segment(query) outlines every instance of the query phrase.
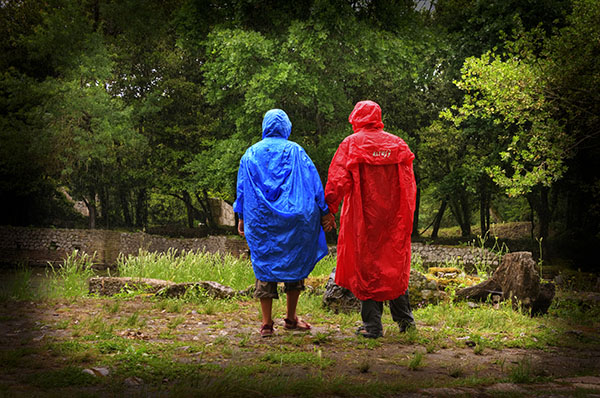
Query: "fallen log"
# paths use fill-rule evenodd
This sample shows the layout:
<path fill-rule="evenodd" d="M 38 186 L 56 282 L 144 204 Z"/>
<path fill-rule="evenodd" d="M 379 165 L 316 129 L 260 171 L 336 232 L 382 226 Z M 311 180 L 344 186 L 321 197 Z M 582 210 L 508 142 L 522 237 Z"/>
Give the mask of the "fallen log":
<path fill-rule="evenodd" d="M 156 279 L 124 277 L 93 277 L 88 282 L 88 289 L 90 294 L 96 294 L 102 296 L 112 296 L 127 291 L 143 291 L 146 293 L 158 295 L 162 297 L 180 297 L 190 290 L 195 290 L 212 298 L 221 299 L 232 298 L 238 295 L 243 295 L 245 292 L 239 292 L 227 286 L 211 281 L 206 281 L 179 283 Z"/>

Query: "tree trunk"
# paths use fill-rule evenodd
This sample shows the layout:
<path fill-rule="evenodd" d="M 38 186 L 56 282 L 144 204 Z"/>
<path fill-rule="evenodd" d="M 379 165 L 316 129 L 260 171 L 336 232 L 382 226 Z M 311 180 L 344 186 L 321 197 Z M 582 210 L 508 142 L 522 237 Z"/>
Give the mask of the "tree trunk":
<path fill-rule="evenodd" d="M 456 291 L 456 298 L 461 299 L 473 300 L 482 301 L 486 301 L 489 296 L 494 294 L 497 295 L 501 295 L 503 294 L 501 285 L 493 278 L 491 278 L 476 285 L 467 287 Z"/>
<path fill-rule="evenodd" d="M 446 199 L 444 199 L 441 204 L 437 214 L 434 221 L 433 228 L 431 236 L 432 239 L 437 239 L 440 226 L 448 203 Z"/>
<path fill-rule="evenodd" d="M 100 204 L 101 214 L 101 219 L 103 219 L 105 226 L 106 229 L 110 229 L 110 224 L 109 215 L 110 209 L 109 194 L 108 190 L 106 186 L 104 186 L 101 190 Z"/>
<path fill-rule="evenodd" d="M 539 226 L 539 231 L 537 235 L 537 239 L 540 239 L 543 251 L 548 248 L 548 242 L 549 228 L 551 216 L 551 211 L 548 198 L 549 194 L 549 189 L 546 187 L 540 187 L 538 190 L 534 191 L 527 196 L 528 201 L 532 209 L 537 215 Z M 532 218 L 532 226 L 533 224 L 533 216 Z"/>
<path fill-rule="evenodd" d="M 96 217 L 97 219 L 96 209 L 95 205 L 91 204 L 88 206 L 89 218 L 89 229 L 95 229 L 96 227 Z"/>
<path fill-rule="evenodd" d="M 119 199 L 121 204 L 123 215 L 124 221 L 126 226 L 129 227 L 133 226 L 133 222 L 131 213 L 129 207 L 129 203 L 127 199 L 127 194 L 123 188 L 119 188 Z"/>
<path fill-rule="evenodd" d="M 538 190 L 533 192 L 526 196 L 531 208 L 537 215 L 539 226 L 538 238 L 547 239 L 550 226 L 551 211 L 548 199 L 549 189 L 545 187 L 542 187 Z"/>
<path fill-rule="evenodd" d="M 147 192 L 145 188 L 139 191 L 137 195 L 136 212 L 136 227 L 144 228 L 147 224 L 147 217 L 148 215 L 146 203 L 147 199 Z"/>
<path fill-rule="evenodd" d="M 461 233 L 463 237 L 471 236 L 471 209 L 469 199 L 467 194 L 463 191 L 460 197 L 460 202 L 462 210 L 463 218 L 463 223 L 461 223 Z"/>
<path fill-rule="evenodd" d="M 466 192 L 461 192 L 452 197 L 451 197 L 449 201 L 450 207 L 455 218 L 460 227 L 461 231 L 461 236 L 466 237 L 471 235 L 471 220 L 470 207 L 468 199 Z"/>
<path fill-rule="evenodd" d="M 201 198 L 197 193 L 196 196 L 198 202 L 202 208 L 203 212 L 204 212 L 205 220 L 209 228 L 216 228 L 216 223 L 214 220 L 214 218 L 210 204 L 210 202 L 207 191 L 203 190 Z"/>
<path fill-rule="evenodd" d="M 194 228 L 195 210 L 192 203 L 192 199 L 188 192 L 183 190 L 182 195 L 182 199 L 186 207 L 187 219 L 187 223 L 189 228 Z"/>
<path fill-rule="evenodd" d="M 84 197 L 83 200 L 88 210 L 89 216 L 89 229 L 96 229 L 97 213 L 95 197 L 95 192 L 91 191 L 90 192 L 90 198 L 89 200 Z"/>
<path fill-rule="evenodd" d="M 483 237 L 487 235 L 489 231 L 490 225 L 490 195 L 488 191 L 483 187 L 480 196 L 480 220 L 481 236 Z"/>
<path fill-rule="evenodd" d="M 415 209 L 414 213 L 413 224 L 412 236 L 415 237 L 419 237 L 419 230 L 418 225 L 419 225 L 420 203 L 421 192 L 420 187 L 420 181 L 417 172 L 414 172 L 416 183 L 416 189 L 417 187 L 416 194 Z"/>

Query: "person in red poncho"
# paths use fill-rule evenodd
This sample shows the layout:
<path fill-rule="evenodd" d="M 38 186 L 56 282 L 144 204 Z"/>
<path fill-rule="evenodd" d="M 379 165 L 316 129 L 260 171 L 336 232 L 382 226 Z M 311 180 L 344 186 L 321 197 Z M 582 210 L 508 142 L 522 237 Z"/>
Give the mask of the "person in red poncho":
<path fill-rule="evenodd" d="M 384 301 L 389 301 L 392 319 L 399 324 L 401 333 L 415 325 L 408 297 L 408 287 L 411 257 L 411 236 L 416 194 L 416 185 L 412 165 L 414 157 L 408 146 L 402 139 L 383 130 L 380 105 L 372 101 L 362 101 L 357 103 L 349 117 L 354 133 L 343 140 L 332 160 L 328 173 L 328 179 L 325 190 L 325 199 L 331 213 L 336 213 L 343 199 L 337 250 L 336 284 L 349 290 L 362 302 L 361 314 L 363 322 L 357 333 L 365 337 L 376 338 L 383 335 L 381 319 Z"/>

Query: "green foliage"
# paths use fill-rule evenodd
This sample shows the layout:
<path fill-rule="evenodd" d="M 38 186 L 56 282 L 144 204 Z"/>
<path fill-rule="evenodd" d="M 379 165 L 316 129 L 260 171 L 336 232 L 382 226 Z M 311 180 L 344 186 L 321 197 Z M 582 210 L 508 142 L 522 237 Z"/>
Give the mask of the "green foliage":
<path fill-rule="evenodd" d="M 267 110 L 274 107 L 283 108 L 290 116 L 293 126 L 291 139 L 303 145 L 323 175 L 339 142 L 350 130 L 345 120 L 357 98 L 376 98 L 389 113 L 384 112 L 384 121 L 391 120 L 391 132 L 401 127 L 401 116 L 392 111 L 394 106 L 401 106 L 407 92 L 413 87 L 420 64 L 414 46 L 408 39 L 366 28 L 351 18 L 347 21 L 336 21 L 344 26 L 340 31 L 321 23 L 318 19 L 292 22 L 286 32 L 275 37 L 242 29 L 217 29 L 208 35 L 207 60 L 204 69 L 207 79 L 204 87 L 207 99 L 211 104 L 227 109 L 222 129 L 230 129 L 232 135 L 248 145 L 260 139 L 260 128 L 262 117 Z"/>
<path fill-rule="evenodd" d="M 456 83 L 465 93 L 464 102 L 460 108 L 454 107 L 455 113 L 446 112 L 444 116 L 459 126 L 470 118 L 491 119 L 494 124 L 502 127 L 506 133 L 498 137 L 500 148 L 498 163 L 487 167 L 487 171 L 497 184 L 512 196 L 525 194 L 538 184 L 549 186 L 563 175 L 565 171 L 564 159 L 571 142 L 558 121 L 553 118 L 551 106 L 544 97 L 544 82 L 541 78 L 543 67 L 539 62 L 531 63 L 514 54 L 503 57 L 487 53 L 479 58 L 468 58 L 463 68 L 462 80 Z"/>
<path fill-rule="evenodd" d="M 0 198 L 14 210 L 1 216 L 0 222 L 20 225 L 78 223 L 58 188 L 85 202 L 90 212 L 89 226 L 142 228 L 151 223 L 211 223 L 209 196 L 234 201 L 237 165 L 246 148 L 260 139 L 262 115 L 273 106 L 285 109 L 294 124 L 291 139 L 304 146 L 325 181 L 328 165 L 340 141 L 352 132 L 346 118 L 357 100 L 374 99 L 382 106 L 386 130 L 404 137 L 416 155 L 415 170 L 427 220 L 444 200 L 465 236 L 470 235 L 471 219 L 478 200 L 482 219 L 488 207 L 502 203 L 510 217 L 524 217 L 524 203 L 498 198 L 501 192 L 527 196 L 539 218 L 560 217 L 568 238 L 597 237 L 600 216 L 597 162 L 598 67 L 596 62 L 599 6 L 594 0 L 537 0 L 523 4 L 515 0 L 502 2 L 439 0 L 431 10 L 415 11 L 413 2 L 382 1 L 350 2 L 335 0 L 262 3 L 257 1 L 226 3 L 187 0 L 102 2 L 36 1 L 7 2 L 0 9 L 0 32 L 3 38 L 0 70 Z M 556 196 L 556 209 L 544 209 L 531 198 L 549 187 Z M 447 119 L 437 120 L 441 111 Z"/>

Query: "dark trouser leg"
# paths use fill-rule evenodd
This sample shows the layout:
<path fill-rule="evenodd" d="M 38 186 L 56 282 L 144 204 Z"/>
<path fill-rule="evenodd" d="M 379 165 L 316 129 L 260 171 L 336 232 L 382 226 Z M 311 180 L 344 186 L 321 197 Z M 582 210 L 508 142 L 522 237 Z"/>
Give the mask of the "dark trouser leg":
<path fill-rule="evenodd" d="M 389 301 L 390 309 L 391 314 L 394 321 L 400 325 L 400 329 L 403 333 L 407 328 L 416 326 L 409 301 L 409 295 L 408 290 L 402 295 L 395 299 Z"/>
<path fill-rule="evenodd" d="M 381 318 L 383 310 L 383 302 L 374 301 L 374 300 L 361 301 L 361 315 L 364 327 L 369 334 L 377 335 L 377 336 L 381 335 L 383 330 L 382 325 Z"/>

